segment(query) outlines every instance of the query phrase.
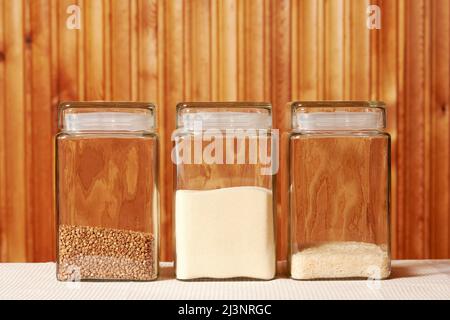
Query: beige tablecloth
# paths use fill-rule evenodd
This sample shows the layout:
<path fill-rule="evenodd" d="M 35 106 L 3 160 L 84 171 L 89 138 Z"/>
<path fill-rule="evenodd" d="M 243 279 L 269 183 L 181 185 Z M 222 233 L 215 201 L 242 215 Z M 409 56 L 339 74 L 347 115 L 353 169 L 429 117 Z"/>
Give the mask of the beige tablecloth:
<path fill-rule="evenodd" d="M 450 299 L 450 260 L 419 260 L 417 261 L 394 261 L 392 277 L 388 280 L 378 281 L 296 281 L 281 277 L 273 281 L 264 282 L 254 281 L 219 281 L 181 282 L 173 279 L 173 268 L 168 264 L 163 264 L 160 280 L 153 282 L 139 283 L 117 282 L 101 282 L 65 283 L 57 282 L 55 276 L 55 264 L 51 263 L 41 264 L 0 264 L 0 299 L 226 299 L 242 299 L 246 300 L 267 299 Z"/>

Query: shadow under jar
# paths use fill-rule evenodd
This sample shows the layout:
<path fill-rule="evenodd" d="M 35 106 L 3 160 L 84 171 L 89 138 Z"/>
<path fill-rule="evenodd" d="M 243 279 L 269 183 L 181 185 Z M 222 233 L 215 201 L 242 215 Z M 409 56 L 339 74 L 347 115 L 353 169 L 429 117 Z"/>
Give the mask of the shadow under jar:
<path fill-rule="evenodd" d="M 385 131 L 385 109 L 383 103 L 373 102 L 296 102 L 289 105 L 292 111 L 292 130 L 290 141 L 290 272 L 292 279 L 322 279 L 359 278 L 384 279 L 390 276 L 390 241 L 389 208 L 390 182 L 390 136 Z"/>
<path fill-rule="evenodd" d="M 56 138 L 56 191 L 58 222 L 57 229 L 57 278 L 61 281 L 110 280 L 150 281 L 157 278 L 158 270 L 158 205 L 157 172 L 158 141 L 155 132 L 155 106 L 144 103 L 110 103 L 71 102 L 60 104 L 59 115 L 59 132 Z"/>
<path fill-rule="evenodd" d="M 183 103 L 177 106 L 177 129 L 174 133 L 173 138 L 175 145 L 175 225 L 176 247 L 176 277 L 180 280 L 190 280 L 204 278 L 220 279 L 247 278 L 269 280 L 274 278 L 276 268 L 273 199 L 273 171 L 275 165 L 272 154 L 274 140 L 271 128 L 272 118 L 270 104 L 262 103 Z"/>

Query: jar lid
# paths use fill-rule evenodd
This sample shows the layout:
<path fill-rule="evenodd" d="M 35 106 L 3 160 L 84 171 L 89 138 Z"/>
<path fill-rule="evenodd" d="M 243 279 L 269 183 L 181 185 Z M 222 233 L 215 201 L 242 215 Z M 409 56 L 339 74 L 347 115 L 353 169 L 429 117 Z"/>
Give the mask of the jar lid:
<path fill-rule="evenodd" d="M 143 113 L 115 112 L 90 112 L 86 113 L 71 113 L 65 114 L 64 121 L 64 126 L 67 131 L 151 131 L 154 127 L 154 119 L 153 117 Z"/>
<path fill-rule="evenodd" d="M 384 122 L 382 117 L 379 113 L 371 112 L 318 112 L 316 113 L 300 113 L 296 114 L 296 120 L 297 128 L 303 130 L 342 130 L 346 129 L 351 130 L 378 130 L 384 128 Z"/>
<path fill-rule="evenodd" d="M 156 108 L 153 104 L 144 102 L 64 102 L 60 104 L 58 112 L 58 126 L 61 132 L 84 132 L 107 131 L 122 131 L 131 132 L 154 131 L 156 126 L 156 121 L 155 114 Z"/>
<path fill-rule="evenodd" d="M 187 130 L 222 129 L 266 129 L 271 127 L 272 121 L 271 115 L 268 113 L 233 112 L 232 112 L 198 112 L 194 113 L 186 113 L 181 116 L 183 125 Z"/>
<path fill-rule="evenodd" d="M 270 103 L 262 102 L 182 102 L 177 105 L 177 128 L 181 130 L 186 130 L 193 131 L 216 129 L 220 130 L 233 129 L 271 129 L 272 125 L 272 108 Z"/>
<path fill-rule="evenodd" d="M 301 101 L 291 103 L 290 105 L 292 112 L 292 127 L 294 131 L 308 131 L 359 130 L 383 130 L 386 126 L 386 117 L 385 106 L 383 102 L 373 101 Z"/>

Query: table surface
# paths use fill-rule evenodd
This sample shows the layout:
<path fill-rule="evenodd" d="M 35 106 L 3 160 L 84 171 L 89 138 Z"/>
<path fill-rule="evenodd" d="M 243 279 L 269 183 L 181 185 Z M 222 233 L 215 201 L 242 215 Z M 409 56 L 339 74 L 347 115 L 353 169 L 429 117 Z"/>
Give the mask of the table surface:
<path fill-rule="evenodd" d="M 281 277 L 271 281 L 211 281 L 183 282 L 173 279 L 173 267 L 169 264 L 161 264 L 161 275 L 159 281 L 138 283 L 132 282 L 94 282 L 68 283 L 55 281 L 55 263 L 31 264 L 0 264 L 0 300 L 5 299 L 187 299 L 221 299 L 252 300 L 283 299 L 287 300 L 298 299 L 437 299 L 450 299 L 450 260 L 402 260 L 392 262 L 392 274 L 390 279 L 381 281 L 358 280 L 352 281 L 297 281 Z"/>

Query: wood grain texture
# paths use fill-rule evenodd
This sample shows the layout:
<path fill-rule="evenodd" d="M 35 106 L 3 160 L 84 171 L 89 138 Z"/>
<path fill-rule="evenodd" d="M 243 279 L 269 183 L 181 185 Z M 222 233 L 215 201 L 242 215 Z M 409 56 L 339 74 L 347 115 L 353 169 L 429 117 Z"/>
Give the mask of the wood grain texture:
<path fill-rule="evenodd" d="M 325 71 L 325 100 L 344 100 L 344 81 L 345 77 L 344 68 L 344 23 L 345 19 L 344 12 L 344 0 L 336 0 L 334 1 L 325 1 L 325 14 L 324 18 L 325 40 L 325 55 L 324 59 Z"/>
<path fill-rule="evenodd" d="M 58 165 L 57 169 L 59 177 L 57 191 L 60 195 L 59 208 L 59 222 L 65 225 L 86 226 L 154 233 L 155 220 L 153 211 L 155 189 L 153 184 L 147 182 L 154 181 L 156 165 L 156 140 L 151 137 L 122 138 L 88 137 L 73 137 L 61 135 L 57 138 L 58 150 Z M 142 163 L 148 164 L 143 167 Z"/>
<path fill-rule="evenodd" d="M 7 214 L 6 196 L 7 192 L 6 187 L 6 141 L 5 137 L 6 131 L 6 124 L 5 120 L 6 115 L 5 110 L 6 102 L 4 98 L 5 90 L 5 63 L 6 57 L 5 53 L 4 30 L 4 18 L 5 0 L 0 0 L 0 261 L 7 261 L 8 259 L 7 250 L 8 252 L 7 233 L 6 234 L 7 227 L 6 212 Z"/>
<path fill-rule="evenodd" d="M 298 25 L 292 29 L 292 34 L 296 36 L 292 41 L 293 48 L 292 51 L 292 59 L 293 67 L 295 62 L 297 67 L 292 69 L 293 82 L 292 89 L 293 100 L 318 100 L 324 98 L 324 43 L 323 38 L 324 34 L 323 11 L 323 2 L 312 0 L 304 0 L 295 2 L 296 8 L 293 13 L 298 14 L 292 18 L 292 23 Z M 316 25 L 318 28 L 310 28 L 311 25 Z"/>
<path fill-rule="evenodd" d="M 239 90 L 238 99 L 245 101 L 265 101 L 268 97 L 266 95 L 265 86 L 268 80 L 266 70 L 271 67 L 265 63 L 265 57 L 268 53 L 268 49 L 270 45 L 267 40 L 269 34 L 270 22 L 266 21 L 265 8 L 265 0 L 246 1 L 239 0 L 241 14 L 239 15 L 238 28 L 239 37 L 238 48 L 239 56 L 238 64 Z"/>
<path fill-rule="evenodd" d="M 217 14 L 218 18 L 218 29 L 217 33 L 218 41 L 218 48 L 217 52 L 218 56 L 218 95 L 217 100 L 222 101 L 237 101 L 237 69 L 238 59 L 237 48 L 238 44 L 236 40 L 237 36 L 237 1 L 218 0 Z"/>
<path fill-rule="evenodd" d="M 212 84 L 211 51 L 211 33 L 212 33 L 210 20 L 211 16 L 210 8 L 211 4 L 211 0 L 199 0 L 197 1 L 185 1 L 186 11 L 190 13 L 184 16 L 186 20 L 186 28 L 185 32 L 187 45 L 185 50 L 190 50 L 187 53 L 188 60 L 186 65 L 190 67 L 186 71 L 185 77 L 191 78 L 189 82 L 190 86 L 185 88 L 186 95 L 186 99 L 198 101 L 211 101 Z"/>
<path fill-rule="evenodd" d="M 131 62 L 132 58 L 131 47 L 131 10 L 130 1 L 118 0 L 111 0 L 111 70 L 112 100 L 121 101 L 127 101 L 131 100 L 132 90 L 132 69 Z"/>
<path fill-rule="evenodd" d="M 394 252 L 397 252 L 396 248 L 399 238 L 399 234 L 396 230 L 398 225 L 397 195 L 398 187 L 397 171 L 398 163 L 397 153 L 398 129 L 397 121 L 400 107 L 398 94 L 399 90 L 399 75 L 401 67 L 398 55 L 399 50 L 402 46 L 399 31 L 399 10 L 397 2 L 387 1 L 383 1 L 378 4 L 384 13 L 382 19 L 382 30 L 387 30 L 390 32 L 381 32 L 377 38 L 379 44 L 377 54 L 370 54 L 370 57 L 374 57 L 377 61 L 376 65 L 371 65 L 370 73 L 379 73 L 380 77 L 380 82 L 378 88 L 372 88 L 374 84 L 370 83 L 370 97 L 377 98 L 377 96 L 382 98 L 386 105 L 387 111 L 387 123 L 388 131 L 391 135 L 391 191 L 391 230 L 393 230 L 391 240 L 391 244 Z M 375 67 L 379 65 L 379 70 Z"/>
<path fill-rule="evenodd" d="M 446 258 L 450 253 L 450 218 L 449 214 L 450 210 L 449 202 L 450 178 L 450 146 L 449 142 L 450 130 L 450 42 L 450 1 L 440 0 L 432 3 L 431 10 L 431 59 L 432 63 L 431 68 L 431 87 L 435 89 L 431 93 L 430 105 L 431 111 L 431 144 L 430 148 L 431 158 L 431 197 L 429 202 L 430 208 L 431 237 L 430 242 L 434 244 L 430 249 L 430 255 L 437 258 Z"/>
<path fill-rule="evenodd" d="M 429 91 L 427 84 L 427 48 L 426 44 L 429 28 L 425 14 L 429 9 L 429 1 L 406 1 L 406 9 L 409 13 L 405 20 L 406 26 L 405 65 L 406 71 L 404 87 L 405 111 L 404 117 L 405 123 L 405 134 L 404 143 L 401 147 L 404 155 L 404 191 L 406 196 L 403 201 L 404 214 L 402 223 L 404 228 L 404 237 L 410 240 L 402 242 L 401 257 L 418 258 L 424 256 L 429 256 L 429 246 L 425 245 L 429 242 L 429 213 L 426 202 L 429 176 L 426 175 L 426 167 L 430 157 L 427 153 L 428 143 L 426 133 L 428 125 L 427 121 L 429 109 L 427 102 L 427 95 Z"/>
<path fill-rule="evenodd" d="M 383 135 L 358 137 L 338 136 L 329 136 L 321 137 L 305 135 L 296 135 L 291 138 L 290 144 L 291 154 L 291 202 L 293 250 L 297 250 L 294 246 L 327 241 L 351 241 L 375 243 L 379 245 L 386 245 L 389 239 L 387 218 L 388 212 L 388 154 L 389 138 Z"/>
<path fill-rule="evenodd" d="M 449 75 L 449 5 L 447 0 L 280 0 L 170 0 L 0 0 L 0 261 L 46 261 L 54 259 L 51 137 L 56 131 L 56 104 L 65 100 L 137 100 L 154 102 L 159 106 L 161 221 L 161 256 L 163 260 L 172 260 L 172 200 L 173 174 L 170 160 L 172 131 L 175 127 L 175 107 L 178 102 L 189 100 L 266 100 L 274 104 L 274 125 L 284 131 L 289 127 L 289 113 L 284 105 L 290 100 L 345 99 L 384 100 L 388 110 L 388 130 L 392 137 L 392 248 L 394 258 L 450 258 L 450 233 L 449 186 L 450 182 Z M 284 163 L 278 182 L 278 247 L 281 259 L 285 257 L 287 212 L 285 198 L 287 176 Z M 367 4 L 379 5 L 382 15 L 381 30 L 367 30 Z M 66 26 L 68 6 L 75 4 L 81 7 L 81 30 L 69 30 Z M 281 149 L 281 156 L 287 158 L 286 149 Z"/>
<path fill-rule="evenodd" d="M 5 105 L 4 109 L 5 115 L 5 139 L 6 157 L 5 164 L 6 168 L 5 185 L 1 187 L 6 189 L 6 225 L 7 259 L 14 261 L 27 261 L 27 195 L 26 158 L 25 95 L 25 71 L 24 60 L 25 56 L 24 11 L 24 2 L 7 0 L 4 5 L 5 74 L 5 82 L 4 93 Z"/>
<path fill-rule="evenodd" d="M 104 5 L 103 0 L 91 0 L 85 2 L 84 9 L 85 12 L 84 17 L 84 27 L 86 30 L 86 35 L 84 39 L 85 43 L 84 55 L 85 67 L 85 85 L 84 89 L 85 95 L 85 99 L 90 101 L 103 100 L 106 98 L 105 91 L 105 71 L 104 52 L 105 42 L 103 29 L 104 19 Z"/>
<path fill-rule="evenodd" d="M 53 86 L 52 81 L 51 29 L 47 27 L 48 21 L 52 19 L 52 2 L 44 0 L 30 1 L 30 37 L 32 41 L 30 45 L 31 55 L 31 68 L 30 72 L 31 80 L 30 105 L 28 125 L 30 134 L 27 138 L 34 140 L 33 144 L 27 143 L 27 152 L 30 163 L 28 180 L 31 187 L 28 194 L 28 214 L 34 228 L 28 231 L 28 237 L 32 240 L 31 250 L 28 254 L 33 260 L 37 257 L 45 256 L 52 257 L 54 244 L 53 239 L 49 241 L 48 235 L 53 233 L 55 220 L 53 215 L 48 213 L 53 211 L 53 199 L 47 195 L 53 192 L 52 184 L 48 182 L 49 174 L 52 170 L 53 150 L 53 137 L 56 131 L 54 126 L 55 116 L 55 104 L 52 97 Z M 41 186 L 36 188 L 31 186 Z"/>
<path fill-rule="evenodd" d="M 169 164 L 171 160 L 172 145 L 171 134 L 175 127 L 175 105 L 185 99 L 185 87 L 189 78 L 185 72 L 184 67 L 186 63 L 183 53 L 184 20 L 183 17 L 183 1 L 179 0 L 164 2 L 164 8 L 163 12 L 165 28 L 164 31 L 164 66 L 165 70 L 164 75 L 165 82 L 164 89 L 165 96 L 160 107 L 161 111 L 164 115 L 162 125 L 161 149 L 162 154 L 160 160 L 162 170 L 160 183 L 162 187 L 161 192 L 161 212 L 164 212 L 161 217 L 160 228 L 160 235 L 164 234 L 164 241 L 161 242 L 162 259 L 171 259 L 173 256 L 174 245 L 173 236 L 173 219 L 172 215 L 173 209 L 173 204 L 172 195 L 174 183 L 173 167 Z"/>
<path fill-rule="evenodd" d="M 364 0 L 360 1 L 347 1 L 345 3 L 345 10 L 349 17 L 345 32 L 348 36 L 345 41 L 345 62 L 346 64 L 344 73 L 345 75 L 345 90 L 344 95 L 346 100 L 367 100 L 370 95 L 370 66 L 370 31 L 366 27 L 366 15 L 362 14 L 369 5 L 369 1 Z"/>
<path fill-rule="evenodd" d="M 57 10 L 57 29 L 53 30 L 57 35 L 57 42 L 52 45 L 57 46 L 58 50 L 57 72 L 58 89 L 58 93 L 60 101 L 65 101 L 78 100 L 79 98 L 78 77 L 79 79 L 78 66 L 78 35 L 82 31 L 66 29 L 66 20 L 68 16 L 66 12 L 68 7 L 74 3 L 72 0 L 62 0 L 56 2 Z"/>
<path fill-rule="evenodd" d="M 280 1 L 271 1 L 272 15 L 272 29 L 271 31 L 273 48 L 271 54 L 271 101 L 273 105 L 273 117 L 274 127 L 284 132 L 289 129 L 287 125 L 291 114 L 284 112 L 286 101 L 291 101 L 291 85 L 292 81 L 290 64 L 291 60 L 290 40 L 291 38 L 291 26 L 290 1 Z M 288 211 L 288 198 L 283 195 L 289 194 L 287 186 L 284 182 L 288 180 L 288 174 L 287 170 L 280 170 L 276 185 L 277 194 L 276 195 L 276 211 L 277 217 L 276 221 L 277 229 L 277 251 L 279 257 L 284 257 L 288 249 L 288 245 L 285 239 L 288 232 L 288 220 L 285 213 Z M 288 156 L 286 148 L 280 148 L 280 157 L 284 159 Z"/>
<path fill-rule="evenodd" d="M 139 31 L 138 46 L 138 90 L 139 100 L 144 101 L 155 101 L 155 103 L 159 102 L 159 93 L 158 88 L 159 84 L 163 80 L 158 78 L 159 73 L 158 52 L 159 48 L 158 43 L 158 6 L 156 0 L 140 0 L 138 3 L 138 27 Z"/>

